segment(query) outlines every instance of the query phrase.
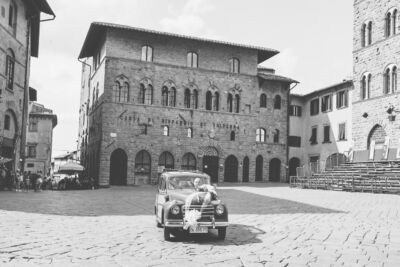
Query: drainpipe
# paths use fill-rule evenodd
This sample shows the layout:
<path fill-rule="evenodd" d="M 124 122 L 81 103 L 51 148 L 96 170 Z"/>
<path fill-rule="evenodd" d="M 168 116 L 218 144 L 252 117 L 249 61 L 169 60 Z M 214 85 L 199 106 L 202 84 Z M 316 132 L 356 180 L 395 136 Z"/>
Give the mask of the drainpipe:
<path fill-rule="evenodd" d="M 31 35 L 31 30 L 32 20 L 39 15 L 35 15 L 27 18 L 27 22 L 26 43 L 26 50 L 25 73 L 25 80 L 24 85 L 23 104 L 22 116 L 21 131 L 21 139 L 20 152 L 21 164 L 20 169 L 23 174 L 25 167 L 25 163 L 27 128 L 27 124 L 29 113 L 28 115 L 29 99 L 29 89 L 30 71 L 30 67 Z M 53 14 L 51 19 L 39 20 L 42 22 L 54 20 L 56 16 Z"/>
<path fill-rule="evenodd" d="M 287 110 L 287 130 L 286 155 L 286 164 L 287 168 L 286 175 L 286 182 L 289 181 L 289 153 L 290 151 L 289 144 L 290 128 L 290 118 L 289 111 L 291 103 L 290 93 L 298 84 L 299 83 L 295 83 L 295 85 L 287 91 L 287 97 L 288 101 Z"/>

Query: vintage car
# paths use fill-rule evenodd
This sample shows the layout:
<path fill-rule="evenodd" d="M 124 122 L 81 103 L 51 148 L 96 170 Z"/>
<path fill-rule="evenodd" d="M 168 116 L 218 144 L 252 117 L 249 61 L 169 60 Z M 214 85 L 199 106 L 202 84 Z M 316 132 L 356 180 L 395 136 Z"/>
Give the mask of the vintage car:
<path fill-rule="evenodd" d="M 196 179 L 203 185 L 210 185 L 210 177 L 204 173 L 196 171 L 168 171 L 162 173 L 159 178 L 155 206 L 155 211 L 157 226 L 164 229 L 164 238 L 166 241 L 170 240 L 172 234 L 182 231 L 186 233 L 208 233 L 208 229 L 217 229 L 218 233 L 218 239 L 222 240 L 225 239 L 228 222 L 228 211 L 226 205 L 214 194 L 210 202 L 206 203 L 207 205 L 196 203 L 188 206 L 186 202 L 189 196 L 196 195 L 197 191 L 194 184 Z M 192 227 L 185 229 L 186 218 L 184 213 L 196 210 L 202 215 L 197 221 L 196 228 Z"/>

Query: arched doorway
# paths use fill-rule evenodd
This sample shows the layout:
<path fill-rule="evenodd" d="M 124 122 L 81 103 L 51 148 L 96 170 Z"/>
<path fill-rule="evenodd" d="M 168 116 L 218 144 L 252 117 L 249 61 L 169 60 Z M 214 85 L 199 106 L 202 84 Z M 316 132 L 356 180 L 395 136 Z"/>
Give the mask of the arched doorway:
<path fill-rule="evenodd" d="M 230 155 L 225 161 L 224 180 L 226 182 L 238 182 L 238 161 L 236 157 L 232 155 Z"/>
<path fill-rule="evenodd" d="M 138 152 L 135 158 L 135 184 L 147 184 L 150 182 L 151 174 L 151 157 L 150 155 L 147 151 L 143 150 L 139 152 Z"/>
<path fill-rule="evenodd" d="M 255 180 L 258 181 L 263 181 L 263 158 L 260 154 L 256 159 L 256 175 Z"/>
<path fill-rule="evenodd" d="M 281 162 L 279 159 L 275 158 L 271 160 L 269 166 L 269 181 L 274 182 L 280 182 L 281 170 Z"/>
<path fill-rule="evenodd" d="M 158 163 L 158 166 L 163 167 L 165 169 L 174 169 L 174 159 L 173 155 L 169 152 L 165 151 L 160 155 Z"/>
<path fill-rule="evenodd" d="M 368 149 L 370 149 L 370 144 L 371 146 L 372 141 L 375 141 L 375 149 L 382 149 L 384 145 L 386 136 L 386 133 L 384 129 L 381 125 L 378 124 L 373 127 L 368 136 L 367 150 Z"/>
<path fill-rule="evenodd" d="M 245 182 L 249 182 L 249 158 L 246 156 L 243 161 L 243 172 L 242 176 L 243 174 L 243 180 L 241 181 Z"/>
<path fill-rule="evenodd" d="M 325 165 L 325 170 L 331 169 L 337 167 L 342 164 L 346 163 L 347 162 L 347 158 L 344 154 L 336 153 L 327 157 Z"/>
<path fill-rule="evenodd" d="M 110 162 L 110 185 L 127 185 L 127 162 L 128 158 L 127 155 L 124 150 L 120 149 L 116 149 L 116 150 L 112 152 Z M 93 174 L 93 169 L 92 172 Z"/>
<path fill-rule="evenodd" d="M 300 167 L 300 159 L 299 159 L 295 157 L 289 160 L 289 176 L 297 176 L 297 168 Z"/>
<path fill-rule="evenodd" d="M 203 172 L 207 174 L 211 177 L 211 182 L 216 183 L 218 183 L 218 176 L 219 160 L 219 156 L 218 151 L 216 148 L 212 147 L 205 147 L 202 152 L 203 152 Z"/>

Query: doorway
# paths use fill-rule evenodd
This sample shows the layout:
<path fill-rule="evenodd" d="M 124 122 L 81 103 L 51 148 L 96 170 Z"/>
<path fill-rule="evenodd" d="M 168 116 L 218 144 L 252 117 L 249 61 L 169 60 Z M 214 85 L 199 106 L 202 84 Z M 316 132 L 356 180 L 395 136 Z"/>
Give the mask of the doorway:
<path fill-rule="evenodd" d="M 238 182 L 238 161 L 235 156 L 232 155 L 228 157 L 225 162 L 224 181 L 227 182 Z"/>
<path fill-rule="evenodd" d="M 247 157 L 245 157 L 243 161 L 243 182 L 249 182 L 249 158 Z"/>
<path fill-rule="evenodd" d="M 275 158 L 271 160 L 269 166 L 269 181 L 274 182 L 280 182 L 281 170 L 281 162 L 279 159 Z"/>
<path fill-rule="evenodd" d="M 116 149 L 111 155 L 110 164 L 110 185 L 127 185 L 127 156 L 124 150 L 120 149 Z"/>
<path fill-rule="evenodd" d="M 300 167 L 300 159 L 299 159 L 295 157 L 293 158 L 291 158 L 289 162 L 289 175 L 290 177 L 295 176 L 297 176 L 297 168 Z"/>
<path fill-rule="evenodd" d="M 218 173 L 219 157 L 213 156 L 204 156 L 203 159 L 203 172 L 207 174 L 211 177 L 211 182 L 214 183 L 218 183 Z"/>

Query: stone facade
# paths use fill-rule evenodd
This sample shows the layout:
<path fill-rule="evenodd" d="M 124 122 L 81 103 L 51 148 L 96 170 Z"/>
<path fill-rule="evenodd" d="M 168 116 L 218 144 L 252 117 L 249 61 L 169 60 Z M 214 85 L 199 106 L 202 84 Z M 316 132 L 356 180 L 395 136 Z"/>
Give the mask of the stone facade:
<path fill-rule="evenodd" d="M 29 74 L 30 62 L 30 56 L 38 57 L 38 53 L 39 25 L 40 25 L 38 12 L 44 12 L 53 15 L 52 11 L 45 0 L 28 1 L 16 0 L 0 0 L 0 142 L 1 156 L 14 160 L 6 167 L 13 169 L 19 168 L 21 141 L 22 135 L 23 119 L 26 123 L 27 117 L 22 114 L 27 114 L 28 106 Z M 28 28 L 28 18 L 34 16 L 36 19 L 31 20 Z"/>
<path fill-rule="evenodd" d="M 400 147 L 400 85 L 397 76 L 397 71 L 400 64 L 400 2 L 397 0 L 356 0 L 354 6 L 354 81 L 353 113 L 352 113 L 353 121 L 358 123 L 353 123 L 353 138 L 355 150 L 367 150 L 373 138 L 373 130 L 378 128 L 383 130 L 376 141 L 376 146 L 382 146 L 386 136 L 390 139 L 390 147 L 395 148 Z M 388 68 L 390 72 L 389 87 L 389 92 L 385 93 L 385 74 Z M 372 30 L 369 38 L 368 34 L 369 30 L 368 26 L 366 30 L 367 34 L 365 36 L 363 25 L 368 25 Z M 390 35 L 387 29 L 387 18 L 390 13 Z M 363 86 L 363 77 L 369 77 L 369 81 Z M 370 93 L 367 94 L 363 93 L 363 87 Z"/>
<path fill-rule="evenodd" d="M 217 175 L 211 175 L 215 182 L 229 181 L 236 182 L 248 181 L 253 183 L 258 176 L 259 181 L 286 181 L 287 129 L 288 90 L 293 80 L 275 75 L 269 70 L 257 68 L 258 64 L 274 55 L 276 51 L 156 32 L 116 25 L 93 24 L 90 30 L 81 53 L 81 58 L 87 58 L 82 68 L 82 83 L 79 140 L 80 160 L 86 167 L 88 175 L 98 179 L 98 183 L 103 186 L 113 185 L 113 175 L 127 176 L 121 184 L 139 184 L 155 182 L 159 173 L 164 167 L 185 168 L 184 156 L 188 153 L 193 156 L 192 167 L 207 172 L 213 168 Z M 162 104 L 162 91 L 163 87 L 176 89 L 176 105 L 166 106 Z M 129 87 L 129 97 L 124 101 L 116 101 L 116 81 Z M 140 93 L 140 87 L 153 88 L 152 103 L 142 104 Z M 126 175 L 113 171 L 113 158 L 116 154 L 121 155 L 116 158 L 125 162 Z M 153 50 L 153 62 L 148 62 L 141 60 L 142 45 L 150 45 Z M 198 107 L 186 107 L 185 90 L 189 90 L 192 98 L 196 91 L 198 95 Z M 187 54 L 190 50 L 198 54 L 198 67 L 186 67 Z M 150 165 L 140 169 L 139 156 L 142 150 L 151 158 Z M 229 61 L 232 57 L 240 60 L 240 73 L 231 73 Z M 161 162 L 163 152 L 167 152 L 173 157 L 172 162 L 166 164 Z M 257 128 L 265 129 L 265 140 L 256 141 Z M 260 108 L 260 94 L 265 94 L 267 98 L 266 108 Z M 212 110 L 207 110 L 207 94 L 212 94 L 213 98 Z M 234 97 L 234 106 L 231 113 L 228 103 L 229 94 Z M 274 107 L 274 99 L 278 94 L 281 99 L 279 109 Z M 219 93 L 218 110 L 214 110 L 215 94 Z M 258 175 L 256 175 L 256 156 L 263 157 L 259 160 Z M 99 46 L 89 47 L 97 40 L 101 40 Z M 237 95 L 240 100 L 238 109 L 235 100 Z M 100 31 L 104 32 L 98 35 L 92 34 Z M 273 159 L 274 171 L 270 166 Z M 279 131 L 278 138 L 273 138 Z M 166 126 L 169 132 L 165 134 Z"/>
<path fill-rule="evenodd" d="M 34 102 L 30 102 L 29 109 L 29 117 L 27 139 L 27 148 L 28 152 L 25 164 L 25 170 L 34 173 L 42 173 L 42 175 L 49 175 L 51 171 L 52 142 L 53 138 L 53 129 L 57 124 L 57 117 L 51 110 L 46 108 L 42 105 Z"/>

